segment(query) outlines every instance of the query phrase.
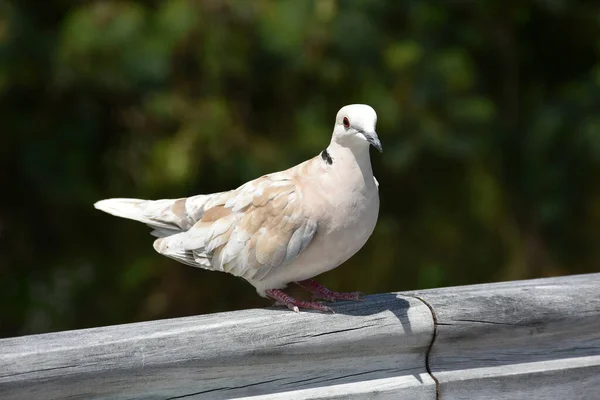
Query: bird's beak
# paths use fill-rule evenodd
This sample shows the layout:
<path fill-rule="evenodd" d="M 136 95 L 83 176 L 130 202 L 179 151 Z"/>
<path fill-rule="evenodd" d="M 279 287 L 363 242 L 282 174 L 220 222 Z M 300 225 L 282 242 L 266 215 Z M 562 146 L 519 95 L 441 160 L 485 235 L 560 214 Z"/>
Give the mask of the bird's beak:
<path fill-rule="evenodd" d="M 383 152 L 382 145 L 380 141 L 376 132 L 372 131 L 373 132 L 362 132 L 362 133 L 367 141 L 369 143 L 375 147 L 379 152 Z"/>

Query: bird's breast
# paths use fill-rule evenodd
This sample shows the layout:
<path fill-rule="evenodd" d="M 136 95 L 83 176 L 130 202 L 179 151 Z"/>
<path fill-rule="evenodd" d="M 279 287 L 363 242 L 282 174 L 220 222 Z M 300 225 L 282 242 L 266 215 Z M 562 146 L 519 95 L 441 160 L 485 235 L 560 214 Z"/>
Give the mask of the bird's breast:
<path fill-rule="evenodd" d="M 378 189 L 372 174 L 364 174 L 357 170 L 346 176 L 331 169 L 317 172 L 327 175 L 314 180 L 312 174 L 303 178 L 301 195 L 305 204 L 310 204 L 311 209 L 306 211 L 317 223 L 317 230 L 310 244 L 292 263 L 276 270 L 262 281 L 253 283 L 259 292 L 265 288 L 280 288 L 291 282 L 308 279 L 339 266 L 361 249 L 373 232 L 377 221 L 379 210 L 379 202 Z"/>
<path fill-rule="evenodd" d="M 317 229 L 318 238 L 314 241 L 320 249 L 314 249 L 319 251 L 326 250 L 329 258 L 326 270 L 334 268 L 345 261 L 361 249 L 373 232 L 378 218 L 379 208 L 379 198 L 377 188 L 372 177 L 373 184 L 369 185 L 360 181 L 355 183 L 342 185 L 334 190 L 329 190 L 322 193 L 323 199 L 323 214 Z"/>

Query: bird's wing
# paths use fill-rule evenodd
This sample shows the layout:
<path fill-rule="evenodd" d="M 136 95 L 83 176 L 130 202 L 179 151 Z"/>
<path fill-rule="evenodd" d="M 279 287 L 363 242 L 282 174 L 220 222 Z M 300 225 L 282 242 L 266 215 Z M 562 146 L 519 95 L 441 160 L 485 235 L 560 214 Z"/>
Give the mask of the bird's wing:
<path fill-rule="evenodd" d="M 310 209 L 303 200 L 301 184 L 287 173 L 275 173 L 249 182 L 235 190 L 215 195 L 208 201 L 203 198 L 202 214 L 200 219 L 185 232 L 155 240 L 154 248 L 160 253 L 186 264 L 213 270 L 223 271 L 250 280 L 261 280 L 274 268 L 290 263 L 310 244 L 317 230 L 317 222 L 310 214 Z M 193 209 L 193 201 L 186 201 L 187 209 Z"/>

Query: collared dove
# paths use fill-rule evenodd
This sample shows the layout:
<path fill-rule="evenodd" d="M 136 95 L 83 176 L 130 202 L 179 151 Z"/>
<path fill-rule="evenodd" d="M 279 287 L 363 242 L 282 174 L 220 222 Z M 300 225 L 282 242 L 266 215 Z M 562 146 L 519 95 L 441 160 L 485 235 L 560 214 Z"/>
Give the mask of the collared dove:
<path fill-rule="evenodd" d="M 143 222 L 153 228 L 154 248 L 157 252 L 185 264 L 210 270 L 226 272 L 245 279 L 256 288 L 259 295 L 271 298 L 297 312 L 299 307 L 324 311 L 334 311 L 320 302 L 296 300 L 282 291 L 292 281 L 310 290 L 316 298 L 327 300 L 360 300 L 359 292 L 343 293 L 330 291 L 310 278 L 339 266 L 360 250 L 372 233 L 377 222 L 379 207 L 378 184 L 372 173 L 369 151 L 369 144 L 382 151 L 382 147 L 375 130 L 377 114 L 369 105 L 355 104 L 342 107 L 337 114 L 331 141 L 328 147 L 315 157 L 284 171 L 269 174 L 248 182 L 236 189 L 224 192 L 177 199 L 149 200 L 115 198 L 99 201 L 93 206 L 112 215 Z"/>

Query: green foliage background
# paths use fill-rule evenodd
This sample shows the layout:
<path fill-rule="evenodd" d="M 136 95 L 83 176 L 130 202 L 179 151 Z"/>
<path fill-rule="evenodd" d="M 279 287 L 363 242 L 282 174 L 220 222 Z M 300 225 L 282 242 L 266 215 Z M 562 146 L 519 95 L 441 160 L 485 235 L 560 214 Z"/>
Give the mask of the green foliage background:
<path fill-rule="evenodd" d="M 87 327 L 270 305 L 248 284 L 231 276 L 187 267 L 154 253 L 147 227 L 95 211 L 91 204 L 106 197 L 171 198 L 230 189 L 265 173 L 286 168 L 318 153 L 328 144 L 335 114 L 342 105 L 358 102 L 371 104 L 379 113 L 378 130 L 386 151 L 372 155 L 382 201 L 379 224 L 365 248 L 343 266 L 320 277 L 332 289 L 369 293 L 599 271 L 600 251 L 600 8 L 596 2 L 558 0 L 500 1 L 217 0 L 121 1 L 0 1 L 0 165 L 2 188 L 0 215 L 0 335 L 5 336 Z"/>

